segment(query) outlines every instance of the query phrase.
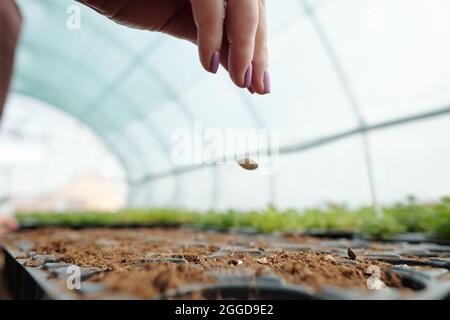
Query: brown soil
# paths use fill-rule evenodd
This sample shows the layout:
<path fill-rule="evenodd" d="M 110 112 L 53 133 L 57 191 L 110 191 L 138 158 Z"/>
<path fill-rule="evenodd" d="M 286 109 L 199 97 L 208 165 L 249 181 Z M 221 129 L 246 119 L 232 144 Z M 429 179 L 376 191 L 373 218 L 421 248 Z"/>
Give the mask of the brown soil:
<path fill-rule="evenodd" d="M 118 271 L 103 273 L 94 277 L 92 281 L 106 284 L 111 293 L 130 295 L 146 298 L 154 297 L 155 295 L 180 286 L 198 283 L 213 283 L 218 281 L 214 274 L 245 275 L 254 276 L 276 274 L 280 276 L 288 283 L 299 284 L 317 290 L 325 286 L 336 286 L 346 288 L 356 288 L 365 289 L 368 276 L 365 272 L 369 265 L 378 265 L 382 271 L 382 281 L 389 286 L 393 287 L 402 288 L 401 280 L 398 276 L 387 273 L 388 264 L 364 260 L 358 261 L 357 265 L 348 265 L 326 259 L 324 254 L 309 251 L 293 252 L 281 251 L 262 258 L 246 255 L 233 255 L 232 257 L 215 259 L 206 261 L 202 260 L 194 264 L 182 265 L 163 263 L 156 265 L 148 265 L 140 267 L 128 267 Z"/>
<path fill-rule="evenodd" d="M 96 267 L 105 270 L 89 280 L 107 286 L 106 293 L 143 298 L 152 298 L 157 294 L 184 285 L 217 282 L 219 277 L 234 275 L 243 275 L 250 277 L 268 274 L 277 275 L 288 283 L 303 285 L 315 290 L 328 286 L 365 289 L 369 275 L 366 271 L 370 264 L 380 266 L 382 281 L 389 286 L 402 288 L 401 279 L 388 273 L 389 264 L 368 259 L 357 253 L 353 261 L 344 255 L 323 253 L 305 248 L 293 250 L 285 250 L 276 243 L 307 244 L 317 244 L 319 240 L 308 237 L 294 236 L 280 237 L 275 240 L 264 236 L 251 236 L 177 229 L 99 229 L 77 230 L 51 228 L 23 232 L 10 236 L 7 242 L 8 246 L 15 246 L 18 241 L 31 241 L 35 244 L 31 250 L 39 254 L 54 255 L 59 257 L 61 261 L 84 267 Z M 155 258 L 184 258 L 190 263 L 184 264 L 154 261 Z M 26 264 L 35 267 L 41 264 L 35 260 L 29 259 Z"/>
<path fill-rule="evenodd" d="M 105 272 L 93 277 L 91 281 L 97 283 L 105 284 L 108 289 L 108 295 L 117 295 L 125 297 L 137 297 L 147 299 L 154 297 L 158 294 L 183 285 L 187 285 L 195 283 L 212 283 L 216 282 L 213 278 L 206 275 L 202 272 L 205 268 L 199 268 L 195 265 L 179 265 L 171 263 L 162 263 L 154 265 L 148 265 L 140 267 L 129 267 L 113 272 Z M 98 297 L 95 295 L 91 295 L 89 299 Z"/>

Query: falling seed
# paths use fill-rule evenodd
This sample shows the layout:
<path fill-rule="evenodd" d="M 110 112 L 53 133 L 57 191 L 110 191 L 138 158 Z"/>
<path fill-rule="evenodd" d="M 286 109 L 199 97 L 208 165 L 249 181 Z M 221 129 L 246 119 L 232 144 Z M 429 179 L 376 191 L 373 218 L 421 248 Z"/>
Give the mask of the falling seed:
<path fill-rule="evenodd" d="M 352 260 L 356 260 L 356 255 L 349 247 L 347 251 L 348 257 Z"/>
<path fill-rule="evenodd" d="M 243 169 L 251 171 L 254 170 L 256 170 L 259 166 L 256 162 L 248 158 L 244 158 L 246 159 L 239 160 L 238 163 Z"/>

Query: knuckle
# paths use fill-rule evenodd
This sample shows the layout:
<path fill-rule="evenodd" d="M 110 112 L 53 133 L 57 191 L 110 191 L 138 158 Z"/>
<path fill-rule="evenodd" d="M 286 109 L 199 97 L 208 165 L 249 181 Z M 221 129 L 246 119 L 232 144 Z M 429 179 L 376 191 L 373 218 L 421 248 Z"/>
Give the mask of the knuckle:
<path fill-rule="evenodd" d="M 258 46 L 257 50 L 259 54 L 266 56 L 268 55 L 269 50 L 267 44 L 262 45 Z"/>
<path fill-rule="evenodd" d="M 199 23 L 198 30 L 201 36 L 207 36 L 211 34 L 215 35 L 223 33 L 222 32 L 222 25 L 216 22 L 211 22 L 209 23 Z"/>
<path fill-rule="evenodd" d="M 229 41 L 229 42 L 231 45 L 247 48 L 254 46 L 254 41 L 255 43 L 254 37 L 249 36 L 244 34 L 236 34 L 235 36 L 231 38 L 230 36 Z"/>

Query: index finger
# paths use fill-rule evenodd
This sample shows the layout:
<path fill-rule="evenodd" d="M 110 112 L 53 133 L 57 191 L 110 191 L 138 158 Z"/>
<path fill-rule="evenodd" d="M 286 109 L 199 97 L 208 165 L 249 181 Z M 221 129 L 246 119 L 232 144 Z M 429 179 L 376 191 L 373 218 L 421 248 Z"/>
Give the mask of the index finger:
<path fill-rule="evenodd" d="M 259 7 L 258 0 L 228 0 L 226 24 L 227 30 L 227 34 L 229 45 L 229 61 L 228 65 L 231 78 L 238 86 L 250 88 L 252 82 L 252 75 L 253 73 L 252 62 L 254 55 L 255 41 L 259 18 Z"/>
<path fill-rule="evenodd" d="M 192 6 L 194 18 L 197 28 L 197 42 L 201 62 L 204 68 L 212 73 L 216 73 L 219 66 L 220 58 L 220 52 L 223 35 L 223 26 L 225 14 L 225 5 L 224 0 L 192 0 Z"/>

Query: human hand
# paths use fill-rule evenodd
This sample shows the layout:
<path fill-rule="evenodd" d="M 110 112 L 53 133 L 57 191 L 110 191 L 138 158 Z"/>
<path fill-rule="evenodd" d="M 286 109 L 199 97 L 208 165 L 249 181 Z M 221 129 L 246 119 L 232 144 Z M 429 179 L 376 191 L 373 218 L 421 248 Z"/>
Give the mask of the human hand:
<path fill-rule="evenodd" d="M 1 0 L 0 3 L 0 120 L 1 118 L 3 109 L 9 89 L 10 82 L 13 70 L 15 50 L 20 32 L 22 19 L 18 8 L 14 0 Z"/>
<path fill-rule="evenodd" d="M 13 231 L 17 230 L 19 226 L 17 222 L 14 218 L 6 216 L 0 216 L 0 237 L 1 237 Z"/>
<path fill-rule="evenodd" d="M 100 13 L 117 22 L 130 27 L 165 33 L 179 38 L 188 40 L 198 45 L 201 64 L 209 72 L 216 73 L 220 63 L 227 69 L 233 82 L 238 86 L 260 94 L 270 93 L 270 79 L 268 71 L 267 29 L 264 0 L 121 0 L 78 0 Z"/>

